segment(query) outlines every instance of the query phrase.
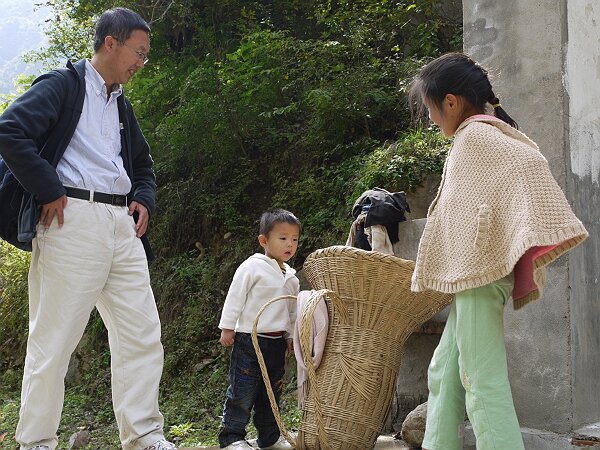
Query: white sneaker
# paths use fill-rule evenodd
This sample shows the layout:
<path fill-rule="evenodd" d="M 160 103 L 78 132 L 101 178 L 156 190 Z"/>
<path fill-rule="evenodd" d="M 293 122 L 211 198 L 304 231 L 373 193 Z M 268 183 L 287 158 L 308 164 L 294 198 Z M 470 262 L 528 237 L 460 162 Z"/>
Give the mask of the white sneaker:
<path fill-rule="evenodd" d="M 34 447 L 28 450 L 50 450 L 48 446 L 44 445 L 38 445 Z"/>
<path fill-rule="evenodd" d="M 172 443 L 164 439 L 162 439 L 143 449 L 146 450 L 177 450 L 175 445 Z"/>
<path fill-rule="evenodd" d="M 280 436 L 278 440 L 272 445 L 268 447 L 261 448 L 261 450 L 290 450 L 294 448 L 283 436 Z"/>
<path fill-rule="evenodd" d="M 230 444 L 226 447 L 225 447 L 220 450 L 254 450 L 254 448 L 248 444 L 248 442 L 244 440 L 239 440 L 241 441 L 237 441 Z"/>

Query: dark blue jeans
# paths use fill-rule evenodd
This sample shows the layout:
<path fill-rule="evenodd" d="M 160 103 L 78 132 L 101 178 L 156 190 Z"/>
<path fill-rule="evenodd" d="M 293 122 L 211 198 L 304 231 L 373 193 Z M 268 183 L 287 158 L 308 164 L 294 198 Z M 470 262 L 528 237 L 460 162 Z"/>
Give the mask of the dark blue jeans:
<path fill-rule="evenodd" d="M 234 442 L 245 439 L 246 429 L 252 410 L 254 410 L 253 420 L 258 436 L 257 443 L 260 448 L 271 446 L 276 442 L 280 435 L 280 431 L 273 415 L 250 334 L 246 333 L 236 333 L 229 369 L 229 386 L 227 390 L 221 429 L 219 433 L 219 444 L 221 448 L 225 447 Z M 259 345 L 263 355 L 277 404 L 279 404 L 285 366 L 285 355 L 287 344 L 284 338 L 273 339 L 258 337 Z"/>

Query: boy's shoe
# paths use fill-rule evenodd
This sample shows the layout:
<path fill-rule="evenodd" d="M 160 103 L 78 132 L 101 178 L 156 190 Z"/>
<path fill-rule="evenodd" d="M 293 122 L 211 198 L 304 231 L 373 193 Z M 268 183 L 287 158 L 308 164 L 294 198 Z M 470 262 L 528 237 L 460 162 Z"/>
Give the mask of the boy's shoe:
<path fill-rule="evenodd" d="M 38 445 L 36 446 L 31 448 L 30 450 L 49 450 L 49 447 L 45 445 Z"/>
<path fill-rule="evenodd" d="M 146 450 L 177 450 L 175 445 L 172 443 L 164 439 L 162 439 L 143 449 Z"/>
<path fill-rule="evenodd" d="M 248 442 L 244 440 L 240 440 L 232 443 L 225 447 L 220 450 L 253 450 L 255 449 L 251 446 L 250 446 Z"/>
<path fill-rule="evenodd" d="M 278 440 L 272 445 L 268 447 L 261 448 L 261 450 L 290 450 L 294 448 L 283 436 L 280 436 Z"/>

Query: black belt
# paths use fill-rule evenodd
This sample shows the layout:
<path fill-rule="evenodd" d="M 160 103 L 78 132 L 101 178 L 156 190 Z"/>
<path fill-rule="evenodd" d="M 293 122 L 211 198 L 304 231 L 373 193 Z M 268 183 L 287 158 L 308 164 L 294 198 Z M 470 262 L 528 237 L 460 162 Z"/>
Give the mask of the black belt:
<path fill-rule="evenodd" d="M 90 201 L 103 203 L 110 204 L 116 206 L 127 206 L 127 195 L 110 194 L 96 191 L 91 191 L 83 189 L 70 187 L 66 187 L 67 195 L 69 197 Z"/>

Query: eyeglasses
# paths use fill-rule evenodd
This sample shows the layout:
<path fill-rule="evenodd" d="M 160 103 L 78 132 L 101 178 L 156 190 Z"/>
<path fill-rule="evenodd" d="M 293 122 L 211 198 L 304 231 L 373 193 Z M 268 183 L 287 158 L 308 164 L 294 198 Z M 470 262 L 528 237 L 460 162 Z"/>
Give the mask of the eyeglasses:
<path fill-rule="evenodd" d="M 122 45 L 126 46 L 128 48 L 133 52 L 135 53 L 139 61 L 140 60 L 145 65 L 148 63 L 149 59 L 147 54 L 136 49 L 130 46 L 123 42 Z"/>

